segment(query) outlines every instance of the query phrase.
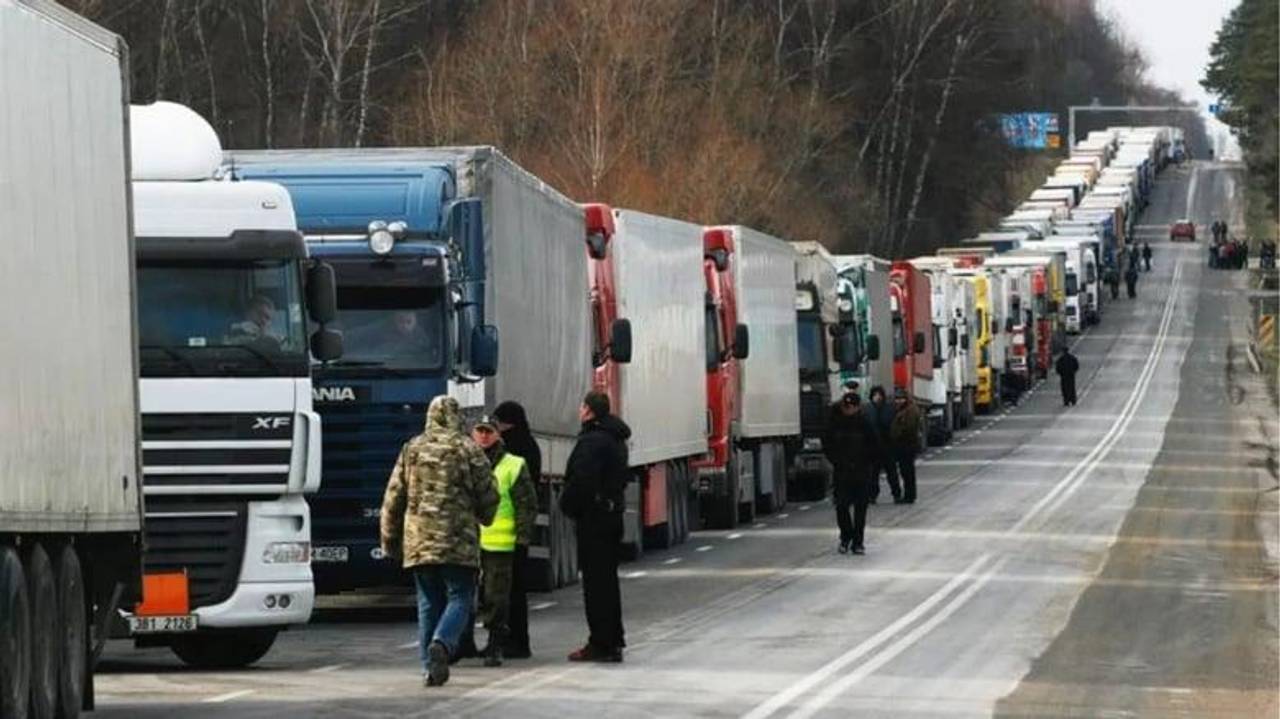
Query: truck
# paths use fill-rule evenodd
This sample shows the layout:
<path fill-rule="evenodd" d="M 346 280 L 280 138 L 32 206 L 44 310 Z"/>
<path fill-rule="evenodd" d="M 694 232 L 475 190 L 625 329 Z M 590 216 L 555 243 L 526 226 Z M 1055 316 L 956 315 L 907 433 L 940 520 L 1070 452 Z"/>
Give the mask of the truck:
<path fill-rule="evenodd" d="M 926 416 L 928 440 L 931 445 L 941 445 L 949 441 L 954 431 L 967 425 L 966 411 L 972 396 L 965 393 L 965 356 L 969 343 L 964 303 L 964 283 L 952 273 L 956 263 L 951 257 L 915 257 L 910 263 L 928 276 L 932 295 L 931 300 L 932 323 L 935 329 L 934 381 L 930 386 L 930 407 Z"/>
<path fill-rule="evenodd" d="M 843 387 L 856 382 L 861 397 L 866 401 L 870 389 L 875 386 L 892 387 L 894 380 L 894 363 L 892 355 L 883 355 L 882 348 L 892 341 L 894 331 L 889 288 L 892 263 L 874 256 L 863 254 L 834 256 L 839 274 L 838 290 L 842 301 L 852 314 L 862 350 L 862 361 L 854 368 L 842 368 L 840 380 Z"/>
<path fill-rule="evenodd" d="M 1067 327 L 1069 332 L 1079 333 L 1085 327 L 1099 322 L 1101 311 L 1100 306 L 1102 274 L 1099 270 L 1096 253 L 1101 243 L 1091 235 L 1056 234 L 1047 238 L 1040 243 L 1031 244 L 1031 248 L 1042 247 L 1066 250 L 1067 256 L 1066 292 L 1067 298 Z"/>
<path fill-rule="evenodd" d="M 576 545 L 571 523 L 557 509 L 565 465 L 579 427 L 578 405 L 594 379 L 584 209 L 490 146 L 289 150 L 232 152 L 226 159 L 238 177 L 266 179 L 288 187 L 309 249 L 335 267 L 338 296 L 338 325 L 353 348 L 342 359 L 316 368 L 316 404 L 325 420 L 324 484 L 311 503 L 316 517 L 316 583 L 324 607 L 353 608 L 410 602 L 406 577 L 398 564 L 384 557 L 378 544 L 379 513 L 385 483 L 403 443 L 421 430 L 423 413 L 432 399 L 445 393 L 458 399 L 469 419 L 509 399 L 523 404 L 543 456 L 536 538 L 529 551 L 530 586 L 542 590 L 577 581 Z M 499 353 L 498 332 L 517 350 Z"/>
<path fill-rule="evenodd" d="M 74 717 L 94 704 L 93 668 L 104 630 L 119 607 L 132 607 L 142 594 L 142 487 L 132 230 L 130 215 L 128 108 L 128 48 L 120 38 L 51 2 L 0 0 L 0 82 L 12 111 L 0 115 L 0 221 L 5 229 L 5 262 L 0 263 L 0 296 L 6 309 L 0 345 L 0 371 L 10 384 L 10 398 L 1 404 L 0 499 L 0 717 Z M 57 78 L 57 92 L 50 92 L 50 78 Z"/>
<path fill-rule="evenodd" d="M 706 343 L 705 298 L 701 268 L 703 227 L 692 223 L 596 203 L 584 205 L 587 250 L 590 270 L 590 305 L 593 331 L 592 358 L 595 369 L 595 387 L 609 394 L 613 411 L 630 426 L 629 459 L 634 479 L 627 487 L 623 542 L 626 553 L 635 557 L 648 547 L 665 548 L 685 541 L 690 530 L 693 460 L 707 454 L 706 419 Z"/>
<path fill-rule="evenodd" d="M 1031 368 L 1035 344 L 1035 325 L 1033 304 L 1030 300 L 1031 270 L 1027 266 L 1016 264 L 1017 258 L 992 257 L 985 260 L 984 266 L 992 276 L 999 277 L 999 292 L 996 303 L 1001 315 L 997 320 L 1001 330 L 997 335 L 998 355 L 1003 357 L 1003 364 L 1000 372 L 1002 397 L 1005 401 L 1016 401 L 1021 392 L 1030 386 Z"/>
<path fill-rule="evenodd" d="M 975 332 L 971 340 L 971 345 L 976 353 L 977 381 L 974 397 L 975 409 L 979 412 L 991 412 L 999 407 L 1000 398 L 999 375 L 993 365 L 993 322 L 992 318 L 993 298 L 992 283 L 988 272 L 980 265 L 957 271 L 957 276 L 964 278 L 973 288 L 974 303 L 973 308 L 973 327 Z"/>
<path fill-rule="evenodd" d="M 826 432 L 830 403 L 841 394 L 842 373 L 857 369 L 863 358 L 862 334 L 856 322 L 851 296 L 842 300 L 838 272 L 834 257 L 818 242 L 791 242 L 796 255 L 796 288 L 795 293 L 799 370 L 801 442 L 789 464 L 793 467 L 793 485 L 788 495 L 810 499 L 820 499 L 825 496 L 833 470 L 824 456 L 822 440 Z"/>
<path fill-rule="evenodd" d="M 279 184 L 231 180 L 221 175 L 222 149 L 215 131 L 201 116 L 181 105 L 159 102 L 130 109 L 133 216 L 135 224 L 140 393 L 145 518 L 144 601 L 125 612 L 115 634 L 132 638 L 137 646 L 165 646 L 192 667 L 232 667 L 252 664 L 268 652 L 280 630 L 308 622 L 314 604 L 310 510 L 305 498 L 320 486 L 321 426 L 312 406 L 311 361 L 334 361 L 342 353 L 342 337 L 328 326 L 336 312 L 332 268 L 311 258 L 296 225 L 289 194 Z"/>
<path fill-rule="evenodd" d="M 933 395 L 935 342 L 931 302 L 932 289 L 928 276 L 906 261 L 894 261 L 890 278 L 890 299 L 893 315 L 894 387 L 905 391 L 920 410 L 919 446 L 927 444 L 927 417 Z"/>

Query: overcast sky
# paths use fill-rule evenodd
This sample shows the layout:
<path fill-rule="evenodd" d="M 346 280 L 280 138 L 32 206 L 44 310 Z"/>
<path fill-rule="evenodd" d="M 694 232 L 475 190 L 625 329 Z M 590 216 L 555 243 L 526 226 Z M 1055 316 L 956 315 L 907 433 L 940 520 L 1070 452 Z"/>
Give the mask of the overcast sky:
<path fill-rule="evenodd" d="M 1126 36 L 1140 47 L 1149 64 L 1148 77 L 1157 84 L 1178 90 L 1188 99 L 1207 105 L 1211 99 L 1200 85 L 1209 57 L 1209 48 L 1228 13 L 1238 4 L 1239 0 L 1097 0 L 1103 15 L 1118 22 Z"/>

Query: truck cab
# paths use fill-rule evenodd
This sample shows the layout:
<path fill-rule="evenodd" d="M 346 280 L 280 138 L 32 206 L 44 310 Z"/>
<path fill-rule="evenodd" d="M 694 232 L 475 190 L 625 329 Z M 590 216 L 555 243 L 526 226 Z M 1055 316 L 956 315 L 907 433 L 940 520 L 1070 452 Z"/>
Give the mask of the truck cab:
<path fill-rule="evenodd" d="M 843 313 L 848 312 L 852 317 L 861 350 L 861 360 L 856 366 L 842 367 L 840 375 L 841 393 L 846 385 L 856 383 L 863 400 L 867 399 L 871 388 L 877 386 L 888 388 L 894 384 L 895 359 L 891 351 L 894 334 L 890 295 L 890 281 L 891 263 L 869 255 L 845 255 L 834 257 L 839 274 L 839 289 Z"/>
<path fill-rule="evenodd" d="M 483 323 L 483 267 L 478 201 L 458 199 L 453 168 L 446 162 L 351 157 L 338 163 L 324 151 L 234 153 L 231 160 L 236 176 L 276 182 L 288 189 L 296 221 L 311 255 L 333 267 L 337 286 L 337 312 L 333 327 L 344 334 L 346 351 L 342 358 L 315 366 L 314 404 L 324 418 L 323 484 L 311 501 L 315 545 L 312 556 L 317 592 L 329 596 L 354 591 L 403 595 L 406 578 L 398 563 L 385 557 L 379 545 L 380 510 L 386 482 L 403 442 L 420 432 L 430 399 L 449 392 L 451 380 L 492 374 L 492 357 L 473 366 L 468 339 Z"/>
<path fill-rule="evenodd" d="M 927 418 L 934 379 L 934 338 L 931 303 L 931 287 L 928 277 L 906 261 L 895 261 L 893 265 L 890 288 L 891 300 L 895 309 L 894 326 L 895 388 L 904 389 L 919 408 L 922 418 L 919 430 L 921 447 L 927 443 Z"/>
<path fill-rule="evenodd" d="M 279 184 L 216 179 L 222 153 L 214 129 L 188 108 L 168 103 L 133 108 L 133 208 L 136 230 L 141 415 L 146 539 L 144 601 L 127 616 L 128 630 L 139 645 L 167 645 L 187 663 L 199 666 L 237 666 L 254 662 L 267 652 L 280 629 L 308 621 L 315 597 L 311 567 L 311 513 L 304 497 L 320 488 L 321 424 L 311 405 L 311 360 L 334 360 L 341 354 L 341 338 L 324 325 L 333 319 L 332 270 L 311 260 L 296 226 L 290 196 Z"/>

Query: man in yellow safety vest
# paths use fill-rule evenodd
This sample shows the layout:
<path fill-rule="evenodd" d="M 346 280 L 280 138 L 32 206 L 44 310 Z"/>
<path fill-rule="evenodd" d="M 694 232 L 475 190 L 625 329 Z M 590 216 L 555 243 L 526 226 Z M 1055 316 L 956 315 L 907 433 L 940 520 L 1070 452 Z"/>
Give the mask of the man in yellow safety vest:
<path fill-rule="evenodd" d="M 486 666 L 501 666 L 503 646 L 506 642 L 511 590 L 517 545 L 527 548 L 533 537 L 537 510 L 536 491 L 526 463 L 523 458 L 507 452 L 494 420 L 486 416 L 481 418 L 473 427 L 472 438 L 485 453 L 493 469 L 493 476 L 500 500 L 493 522 L 480 528 L 481 565 L 482 575 L 480 617 L 488 633 L 488 645 L 483 651 Z"/>

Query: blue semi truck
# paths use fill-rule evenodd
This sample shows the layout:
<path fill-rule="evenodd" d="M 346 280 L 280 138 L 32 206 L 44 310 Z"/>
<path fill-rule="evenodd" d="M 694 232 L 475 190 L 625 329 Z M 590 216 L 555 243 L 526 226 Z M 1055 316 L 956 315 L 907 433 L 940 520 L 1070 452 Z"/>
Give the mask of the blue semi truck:
<path fill-rule="evenodd" d="M 538 544 L 530 550 L 539 584 L 558 587 L 577 578 L 571 531 L 555 509 L 560 477 L 577 427 L 577 404 L 590 383 L 590 341 L 584 220 L 581 208 L 489 147 L 407 149 L 262 151 L 229 153 L 227 160 L 235 177 L 270 180 L 288 188 L 311 255 L 333 265 L 337 282 L 338 319 L 332 326 L 344 334 L 344 358 L 314 368 L 314 402 L 324 421 L 321 490 L 312 497 L 313 563 L 319 608 L 404 602 L 404 575 L 396 564 L 383 556 L 378 544 L 380 507 L 385 483 L 403 442 L 422 430 L 426 406 L 436 395 L 452 394 L 472 416 L 510 398 L 524 403 L 544 454 Z M 499 357 L 497 337 L 500 327 L 505 348 Z"/>

